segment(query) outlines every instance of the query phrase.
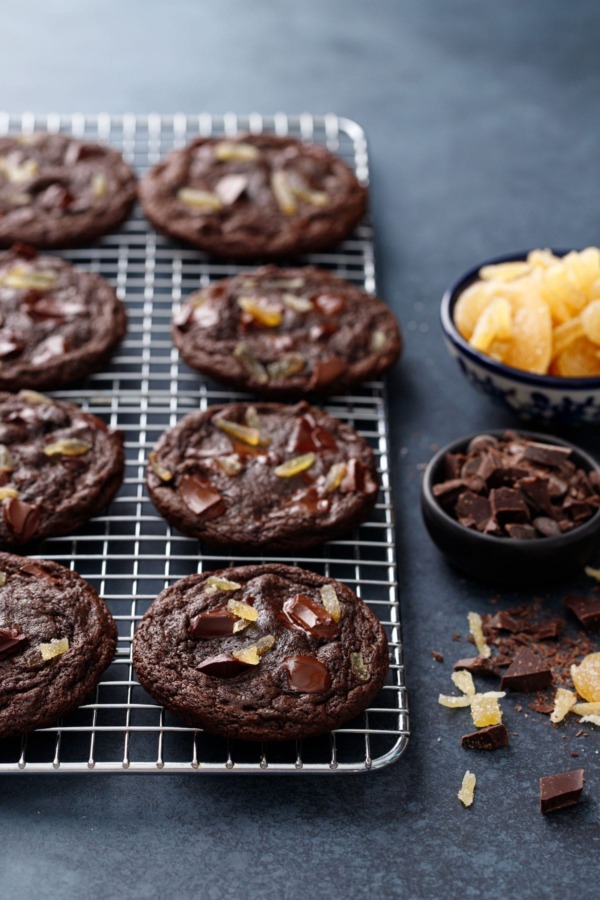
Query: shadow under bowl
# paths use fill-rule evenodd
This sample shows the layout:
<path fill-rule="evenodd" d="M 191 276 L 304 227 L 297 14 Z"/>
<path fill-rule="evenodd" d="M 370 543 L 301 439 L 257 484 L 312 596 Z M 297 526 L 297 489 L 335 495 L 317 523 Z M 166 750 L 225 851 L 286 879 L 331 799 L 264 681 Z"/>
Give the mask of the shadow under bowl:
<path fill-rule="evenodd" d="M 562 581 L 577 568 L 582 569 L 595 551 L 600 551 L 600 508 L 584 523 L 558 536 L 527 540 L 486 535 L 463 526 L 449 515 L 440 505 L 433 493 L 433 485 L 444 481 L 444 459 L 446 454 L 464 451 L 475 434 L 458 439 L 442 448 L 430 461 L 424 474 L 421 495 L 421 508 L 424 521 L 430 536 L 440 551 L 452 565 L 476 579 L 504 586 L 522 586 Z M 600 466 L 584 451 L 569 442 L 545 435 L 519 430 L 518 434 L 530 440 L 567 447 L 572 451 L 572 461 L 586 472 L 594 470 L 600 473 Z M 504 430 L 491 430 L 484 433 L 499 437 L 505 434 Z"/>
<path fill-rule="evenodd" d="M 465 274 L 445 292 L 441 304 L 441 321 L 446 347 L 471 385 L 488 396 L 499 405 L 518 415 L 523 420 L 536 420 L 568 427 L 600 424 L 600 376 L 573 378 L 534 374 L 505 365 L 474 349 L 459 332 L 454 322 L 454 310 L 459 297 L 470 285 L 479 279 L 479 270 L 483 266 L 512 261 L 523 261 L 527 259 L 526 252 L 497 258 L 483 262 Z M 554 251 L 557 256 L 565 255 L 565 251 Z"/>

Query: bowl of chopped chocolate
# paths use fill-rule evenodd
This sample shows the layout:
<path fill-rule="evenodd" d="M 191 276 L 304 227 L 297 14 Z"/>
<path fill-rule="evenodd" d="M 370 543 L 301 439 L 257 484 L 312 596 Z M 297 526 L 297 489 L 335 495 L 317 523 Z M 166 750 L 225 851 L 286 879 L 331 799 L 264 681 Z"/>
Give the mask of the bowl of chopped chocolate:
<path fill-rule="evenodd" d="M 463 437 L 442 448 L 430 461 L 424 475 L 421 497 L 423 518 L 431 538 L 450 563 L 475 578 L 500 584 L 527 584 L 562 579 L 578 566 L 582 567 L 600 546 L 600 465 L 583 450 L 559 438 L 523 431 L 492 431 Z"/>
<path fill-rule="evenodd" d="M 441 321 L 447 349 L 471 385 L 522 419 L 571 426 L 600 424 L 600 248 L 589 247 L 584 250 L 567 252 L 538 249 L 489 261 L 470 270 L 445 292 L 441 305 Z"/>

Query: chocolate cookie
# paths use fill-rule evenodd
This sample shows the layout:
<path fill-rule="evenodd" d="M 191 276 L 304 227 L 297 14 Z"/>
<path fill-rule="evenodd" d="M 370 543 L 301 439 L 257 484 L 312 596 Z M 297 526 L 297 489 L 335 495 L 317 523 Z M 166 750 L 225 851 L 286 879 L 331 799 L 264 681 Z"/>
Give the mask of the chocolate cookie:
<path fill-rule="evenodd" d="M 99 275 L 80 271 L 64 260 L 48 256 L 38 256 L 36 251 L 24 245 L 16 245 L 8 252 L 0 255 L 0 390 L 16 390 L 23 387 L 40 389 L 61 387 L 83 378 L 103 367 L 126 331 L 126 316 L 124 306 L 109 283 Z"/>
<path fill-rule="evenodd" d="M 87 242 L 116 228 L 128 216 L 136 196 L 136 180 L 133 172 L 116 149 L 65 135 L 38 132 L 30 135 L 16 135 L 0 138 L 0 245 L 9 245 L 16 241 L 27 243 L 42 248 L 74 246 Z"/>
<path fill-rule="evenodd" d="M 241 567 L 189 576 L 163 591 L 140 622 L 133 643 L 133 664 L 141 684 L 158 701 L 190 724 L 228 737 L 252 740 L 300 739 L 336 728 L 366 709 L 382 686 L 388 670 L 387 638 L 377 617 L 348 587 L 328 578 L 292 566 L 272 564 Z"/>
<path fill-rule="evenodd" d="M 159 512 L 182 532 L 210 543 L 253 550 L 269 549 L 290 552 L 339 537 L 367 518 L 376 501 L 378 482 L 372 450 L 350 426 L 302 402 L 296 405 L 236 403 L 191 413 L 162 435 L 150 457 L 146 476 L 150 495 Z"/>
<path fill-rule="evenodd" d="M 92 587 L 76 573 L 54 562 L 33 560 L 0 552 L 0 739 L 54 724 L 56 720 L 74 710 L 96 686 L 102 673 L 112 660 L 116 646 L 117 629 L 108 609 Z"/>
<path fill-rule="evenodd" d="M 112 498 L 121 484 L 124 467 L 122 435 L 110 431 L 100 419 L 71 404 L 56 401 L 32 391 L 22 391 L 18 394 L 0 393 L 0 546 L 4 548 L 19 547 L 46 537 L 70 533 L 99 513 Z"/>
<path fill-rule="evenodd" d="M 174 150 L 150 170 L 140 184 L 140 197 L 146 216 L 160 231 L 219 256 L 241 259 L 272 258 L 307 252 L 335 245 L 349 234 L 365 212 L 368 193 L 348 166 L 323 146 L 303 143 L 296 139 L 269 134 L 247 135 L 231 138 L 199 138 L 182 149 Z"/>
<path fill-rule="evenodd" d="M 188 298 L 173 321 L 172 336 L 185 361 L 192 367 L 228 385 L 274 397 L 286 397 L 314 392 L 332 393 L 378 376 L 395 362 L 401 350 L 400 332 L 392 312 L 378 299 L 340 278 L 318 268 L 282 269 L 273 265 L 213 283 Z"/>

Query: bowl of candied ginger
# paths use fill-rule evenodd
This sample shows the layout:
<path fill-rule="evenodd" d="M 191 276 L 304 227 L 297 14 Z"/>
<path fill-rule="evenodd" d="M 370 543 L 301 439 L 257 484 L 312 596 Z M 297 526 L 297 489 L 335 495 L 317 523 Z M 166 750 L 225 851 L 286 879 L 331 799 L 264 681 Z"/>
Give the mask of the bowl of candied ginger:
<path fill-rule="evenodd" d="M 441 320 L 448 349 L 471 384 L 525 420 L 539 420 L 567 426 L 600 424 L 600 248 L 590 247 L 580 251 L 563 252 L 538 249 L 489 261 L 467 272 L 444 295 L 441 308 Z"/>

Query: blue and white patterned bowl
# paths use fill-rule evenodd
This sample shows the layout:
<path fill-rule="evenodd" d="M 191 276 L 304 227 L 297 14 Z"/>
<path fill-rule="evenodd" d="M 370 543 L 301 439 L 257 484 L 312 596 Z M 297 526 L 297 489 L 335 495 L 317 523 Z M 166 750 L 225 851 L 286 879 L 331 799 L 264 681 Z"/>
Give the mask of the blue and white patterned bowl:
<path fill-rule="evenodd" d="M 453 319 L 455 305 L 460 294 L 477 279 L 480 267 L 502 262 L 526 260 L 527 252 L 485 261 L 466 273 L 444 293 L 441 305 L 441 320 L 447 348 L 470 384 L 524 420 L 535 420 L 563 426 L 600 425 L 600 377 L 572 378 L 533 374 L 505 365 L 474 349 L 458 332 Z"/>

